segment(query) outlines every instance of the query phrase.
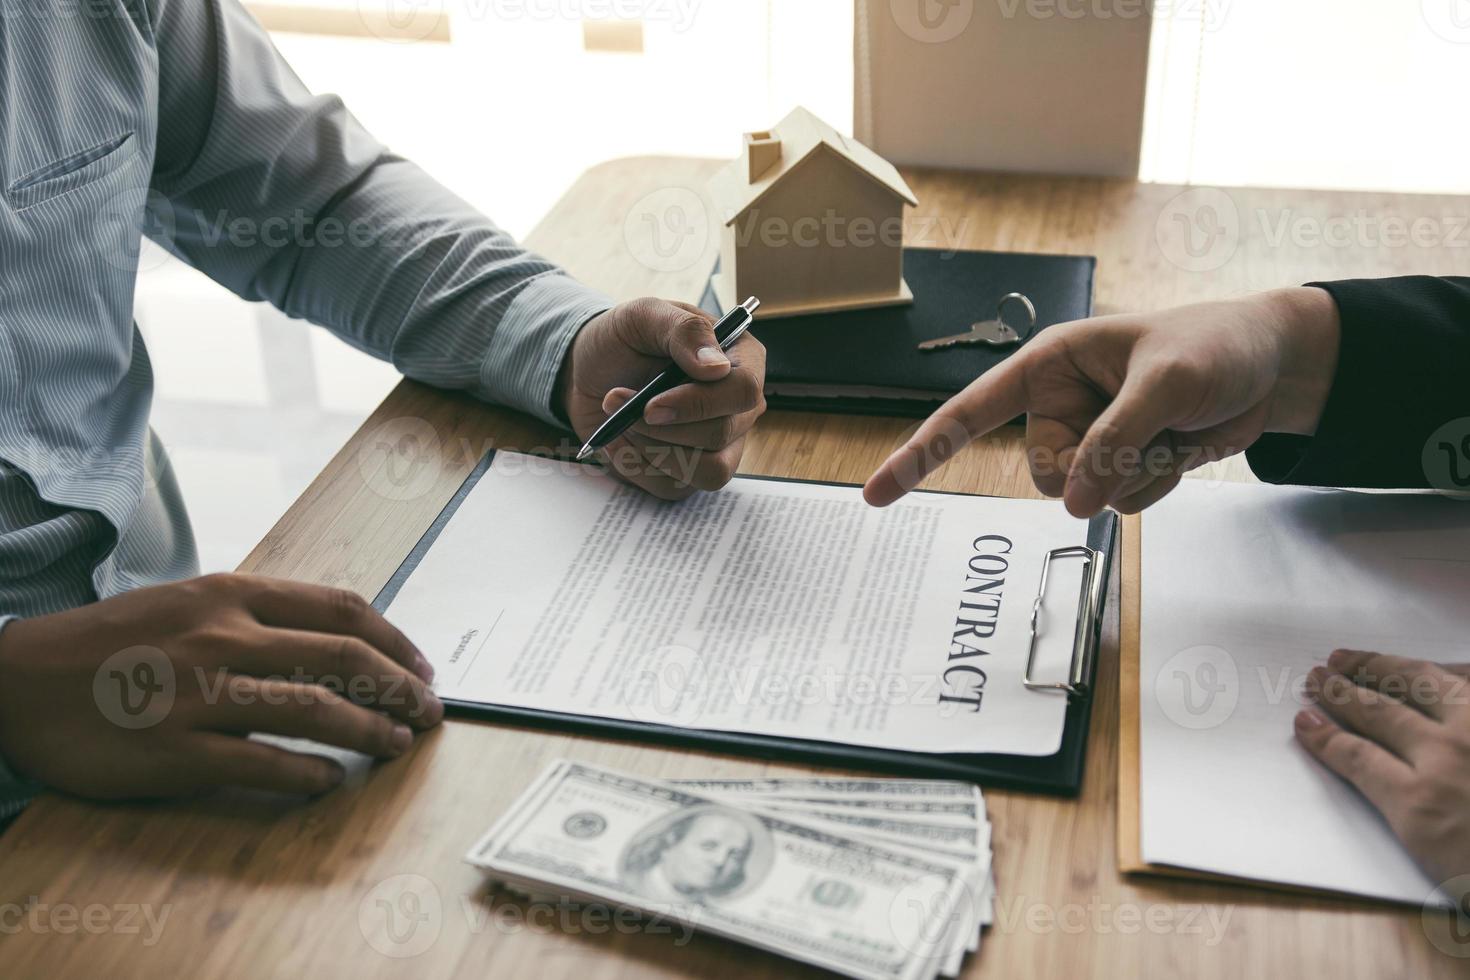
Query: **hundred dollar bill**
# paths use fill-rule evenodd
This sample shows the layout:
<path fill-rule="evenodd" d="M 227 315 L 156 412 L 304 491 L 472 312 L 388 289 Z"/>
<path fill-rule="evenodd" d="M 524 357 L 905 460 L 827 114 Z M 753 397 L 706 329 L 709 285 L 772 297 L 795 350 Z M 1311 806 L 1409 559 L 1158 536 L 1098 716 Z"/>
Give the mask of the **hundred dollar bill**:
<path fill-rule="evenodd" d="M 896 815 L 925 819 L 960 820 L 973 823 L 986 817 L 974 800 L 956 801 L 919 798 L 858 796 L 849 797 L 833 796 L 810 796 L 778 794 L 748 796 L 749 799 L 767 799 L 773 804 L 788 806 L 815 806 L 825 808 L 858 808 L 872 811 L 877 810 Z M 684 785 L 684 781 L 676 780 L 676 784 Z"/>
<path fill-rule="evenodd" d="M 709 792 L 720 792 L 747 795 L 824 796 L 851 798 L 860 796 L 883 797 L 905 797 L 964 802 L 975 802 L 979 795 L 974 785 L 958 781 L 893 778 L 867 778 L 797 777 L 793 778 L 741 779 L 677 779 L 680 785 Z"/>
<path fill-rule="evenodd" d="M 989 823 L 975 823 L 970 827 L 961 847 L 955 848 L 952 841 L 936 840 L 932 825 L 884 818 L 865 823 L 854 817 L 859 811 L 837 814 L 836 820 L 823 803 L 808 810 L 775 806 L 772 798 L 753 798 L 745 801 L 758 810 L 797 819 L 840 832 L 851 833 L 859 839 L 944 856 L 965 862 L 969 867 L 966 877 L 966 900 L 960 904 L 966 916 L 952 941 L 960 957 L 967 950 L 973 953 L 979 949 L 981 928 L 993 921 L 994 880 L 991 871 L 991 827 Z"/>
<path fill-rule="evenodd" d="M 726 779 L 683 779 L 674 781 L 696 792 L 734 796 L 748 800 L 763 798 L 784 803 L 795 802 L 806 804 L 829 803 L 844 807 L 879 805 L 894 811 L 920 811 L 933 817 L 942 814 L 966 814 L 973 807 L 975 819 L 984 823 L 988 818 L 984 797 L 976 785 L 956 781 L 889 778 L 858 779 L 848 778 L 799 777 L 794 779 L 772 778 L 756 780 Z"/>
<path fill-rule="evenodd" d="M 967 953 L 977 953 L 981 944 L 981 928 L 993 922 L 994 878 L 989 869 L 990 855 L 987 849 L 984 861 L 972 868 L 965 881 L 966 897 L 960 904 L 965 913 L 963 918 L 956 921 L 954 931 L 944 945 L 947 950 L 940 973 L 946 977 L 956 977 Z M 507 890 L 524 895 L 532 901 L 555 905 L 564 900 L 564 896 L 539 890 L 530 885 L 507 885 Z M 887 841 L 877 840 L 888 846 L 898 846 Z M 914 845 L 914 849 L 922 850 L 921 845 Z"/>
<path fill-rule="evenodd" d="M 778 815 L 752 811 L 668 784 L 573 762 L 555 765 L 470 852 L 468 859 L 514 887 L 536 893 L 616 903 L 674 920 L 850 976 L 878 980 L 928 980 L 953 953 L 952 934 L 968 914 L 960 910 L 970 869 L 963 863 L 899 847 L 860 840 Z"/>
<path fill-rule="evenodd" d="M 860 808 L 842 808 L 823 805 L 794 805 L 779 799 L 748 801 L 752 805 L 774 812 L 806 814 L 824 821 L 881 834 L 900 834 L 926 840 L 937 846 L 951 847 L 964 858 L 974 857 L 977 846 L 977 828 L 982 825 L 973 820 L 942 818 L 936 821 L 896 817 L 885 811 L 877 811 Z"/>
<path fill-rule="evenodd" d="M 886 785 L 927 786 L 922 780 L 861 781 L 846 779 L 805 778 L 796 780 L 671 780 L 680 786 L 706 785 L 724 792 L 732 786 L 758 786 L 759 791 L 749 794 L 728 794 L 725 798 L 757 809 L 778 807 L 787 817 L 806 809 L 810 813 L 799 817 L 804 821 L 821 821 L 824 811 L 847 806 L 851 811 L 876 811 L 901 818 L 904 813 L 948 814 L 971 813 L 967 822 L 976 830 L 976 858 L 971 861 L 968 847 L 963 856 L 975 866 L 966 877 L 966 901 L 961 903 L 968 914 L 958 924 L 948 944 L 950 950 L 942 974 L 953 977 L 967 952 L 979 952 L 982 927 L 993 923 L 994 879 L 991 869 L 990 826 L 983 818 L 983 800 L 977 788 L 964 784 L 942 783 L 941 793 L 958 796 L 952 788 L 962 784 L 980 805 L 934 800 L 933 795 L 911 799 L 874 794 L 849 799 L 826 791 L 833 787 Z M 884 822 L 889 833 L 876 833 L 866 829 L 852 832 L 860 839 L 956 857 L 960 856 L 933 842 L 931 829 L 920 824 L 910 829 L 890 820 Z M 802 790 L 822 794 L 810 797 L 788 796 L 784 791 L 794 783 Z M 555 901 L 557 897 L 548 893 L 528 892 L 533 900 Z M 534 796 L 535 787 L 524 793 L 524 800 Z"/>
<path fill-rule="evenodd" d="M 767 813 L 801 821 L 840 834 L 858 834 L 875 839 L 907 845 L 964 862 L 976 861 L 981 850 L 977 825 L 959 827 L 889 819 L 882 816 L 865 816 L 859 811 L 840 811 L 785 807 L 772 800 L 745 800 L 729 797 L 720 797 L 733 805 L 755 808 Z"/>
<path fill-rule="evenodd" d="M 797 799 L 772 793 L 748 796 L 730 795 L 726 799 L 852 833 L 862 839 L 913 848 L 962 858 L 973 865 L 974 871 L 967 879 L 970 919 L 958 933 L 960 944 L 954 949 L 943 973 L 952 976 L 966 952 L 978 952 L 981 941 L 981 929 L 994 921 L 994 878 L 991 870 L 990 823 L 975 817 L 957 822 L 968 825 L 961 848 L 953 848 L 959 838 L 936 833 L 930 821 L 905 819 L 902 808 L 895 808 L 891 799 L 841 800 L 830 798 Z M 878 818 L 865 820 L 859 817 L 877 812 Z"/>

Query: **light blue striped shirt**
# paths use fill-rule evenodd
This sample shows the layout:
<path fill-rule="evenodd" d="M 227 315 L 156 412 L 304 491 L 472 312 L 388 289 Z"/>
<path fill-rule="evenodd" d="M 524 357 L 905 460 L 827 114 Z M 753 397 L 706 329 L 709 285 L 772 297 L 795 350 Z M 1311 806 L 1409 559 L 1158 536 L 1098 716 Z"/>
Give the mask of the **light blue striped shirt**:
<path fill-rule="evenodd" d="M 237 0 L 0 0 L 0 413 L 0 622 L 77 606 L 133 588 L 193 576 L 198 568 L 189 520 L 162 446 L 148 427 L 153 369 L 131 314 L 142 233 L 236 293 L 324 326 L 358 348 L 389 360 L 406 375 L 438 387 L 458 389 L 555 421 L 550 399 L 559 366 L 576 329 L 612 303 L 527 251 L 418 168 L 377 143 L 334 97 L 309 94 Z M 29 789 L 0 773 L 0 814 L 16 809 Z"/>

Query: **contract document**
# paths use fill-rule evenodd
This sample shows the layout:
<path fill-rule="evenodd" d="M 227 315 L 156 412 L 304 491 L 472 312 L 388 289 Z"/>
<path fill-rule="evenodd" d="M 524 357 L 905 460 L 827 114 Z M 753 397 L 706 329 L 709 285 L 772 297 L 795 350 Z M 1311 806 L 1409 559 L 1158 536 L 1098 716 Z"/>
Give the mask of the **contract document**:
<path fill-rule="evenodd" d="M 1043 559 L 1050 550 L 1085 544 L 1089 527 L 1056 503 L 919 492 L 882 511 L 865 505 L 856 487 L 739 477 L 723 490 L 668 504 L 616 481 L 599 468 L 501 451 L 462 501 L 394 596 L 386 615 L 416 643 L 436 668 L 435 689 L 446 700 L 714 731 L 749 733 L 927 753 L 1055 754 L 1062 742 L 1068 698 L 1059 692 L 1030 690 L 1022 683 Z M 1039 615 L 1036 676 L 1064 680 L 1070 665 L 1083 571 L 1081 563 L 1056 561 Z"/>
<path fill-rule="evenodd" d="M 1350 785 L 1313 759 L 1293 737 L 1293 717 L 1310 702 L 1302 690 L 1308 671 L 1338 648 L 1373 651 L 1441 662 L 1470 661 L 1470 502 L 1427 495 L 1393 495 L 1225 484 L 1189 480 L 1142 517 L 1140 656 L 1140 845 L 1145 862 L 1420 904 L 1437 891 L 1374 808 Z"/>

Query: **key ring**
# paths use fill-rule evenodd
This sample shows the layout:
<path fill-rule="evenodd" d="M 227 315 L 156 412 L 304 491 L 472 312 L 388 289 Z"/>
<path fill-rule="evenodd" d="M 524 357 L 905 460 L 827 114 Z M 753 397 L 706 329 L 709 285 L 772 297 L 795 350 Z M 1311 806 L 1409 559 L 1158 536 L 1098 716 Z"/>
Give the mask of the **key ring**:
<path fill-rule="evenodd" d="M 994 347 L 1009 347 L 1020 343 L 1031 336 L 1036 327 L 1037 317 L 1035 307 L 1026 295 L 1018 292 L 1005 294 L 997 303 L 995 318 L 974 323 L 965 333 L 922 341 L 918 346 L 919 351 L 942 350 L 958 346 L 982 343 Z M 1028 316 L 1028 322 L 1023 335 L 1003 320 L 1004 309 L 1008 303 L 1021 303 Z"/>
<path fill-rule="evenodd" d="M 1025 294 L 1018 292 L 1011 292 L 1002 297 L 997 304 L 995 322 L 1000 325 L 1002 334 L 1008 330 L 1014 337 L 1003 340 L 997 339 L 991 343 L 1013 343 L 1022 341 L 1028 338 L 1034 330 L 1037 320 L 1037 314 L 1033 303 Z M 1007 303 L 1012 301 L 1021 303 L 1026 312 L 1028 320 L 1024 333 L 1020 333 L 1006 323 L 1004 319 L 1004 310 Z"/>

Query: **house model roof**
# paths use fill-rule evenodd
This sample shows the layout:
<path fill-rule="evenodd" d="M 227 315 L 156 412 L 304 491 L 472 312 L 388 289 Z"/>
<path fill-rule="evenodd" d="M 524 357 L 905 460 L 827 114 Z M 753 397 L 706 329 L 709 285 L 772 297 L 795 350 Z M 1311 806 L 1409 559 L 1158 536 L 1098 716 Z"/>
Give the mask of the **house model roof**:
<path fill-rule="evenodd" d="M 911 206 L 918 206 L 917 198 L 894 166 L 878 154 L 854 139 L 844 136 L 803 107 L 798 107 L 773 128 L 771 136 L 781 141 L 781 158 L 754 182 L 750 182 L 744 154 L 719 172 L 713 184 L 715 203 L 728 226 L 753 206 L 778 182 L 821 152 L 824 147 L 835 156 L 890 190 Z"/>

